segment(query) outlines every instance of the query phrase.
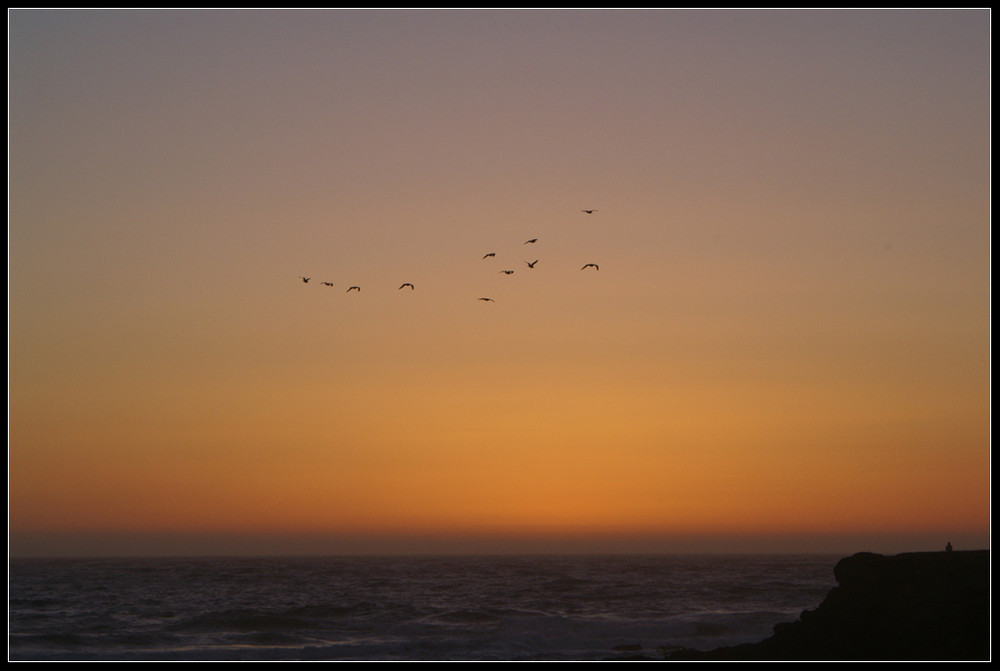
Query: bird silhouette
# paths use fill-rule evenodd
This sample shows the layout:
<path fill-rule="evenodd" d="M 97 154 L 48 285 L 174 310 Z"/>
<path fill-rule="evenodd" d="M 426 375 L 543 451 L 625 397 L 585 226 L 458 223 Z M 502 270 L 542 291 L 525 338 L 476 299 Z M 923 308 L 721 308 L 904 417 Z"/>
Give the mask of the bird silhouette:
<path fill-rule="evenodd" d="M 598 210 L 594 209 L 583 209 L 585 210 L 581 210 L 581 212 L 589 214 L 592 214 Z"/>
<path fill-rule="evenodd" d="M 352 286 L 347 289 L 347 292 L 349 292 L 353 290 L 358 290 L 356 291 L 360 292 L 360 287 L 355 285 L 356 286 Z"/>
<path fill-rule="evenodd" d="M 533 238 L 526 241 L 524 244 L 531 244 L 536 243 L 538 239 L 537 238 Z"/>
<path fill-rule="evenodd" d="M 333 287 L 335 283 L 331 282 L 323 281 L 322 284 L 329 287 Z"/>
<path fill-rule="evenodd" d="M 485 259 L 489 257 L 495 257 L 496 253 L 495 252 L 491 252 L 486 254 L 481 258 Z"/>
<path fill-rule="evenodd" d="M 307 283 L 309 282 L 311 278 L 309 277 L 301 277 L 303 283 Z"/>
<path fill-rule="evenodd" d="M 414 290 L 414 286 L 412 283 L 406 282 L 408 283 L 403 283 L 398 289 L 402 289 L 407 286 L 411 288 L 411 290 Z"/>
<path fill-rule="evenodd" d="M 477 299 L 481 301 L 495 302 L 495 300 L 494 299 L 485 297 L 480 297 L 482 298 Z"/>
<path fill-rule="evenodd" d="M 502 273 L 508 275 L 510 275 L 514 273 L 514 270 L 510 270 L 508 269 L 509 270 L 505 270 L 499 271 Z"/>
<path fill-rule="evenodd" d="M 528 267 L 532 269 L 534 268 L 538 261 L 537 258 L 535 261 L 529 262 L 525 262 Z"/>
<path fill-rule="evenodd" d="M 584 265 L 581 269 L 582 270 L 586 269 L 588 267 L 593 267 L 597 270 L 599 270 L 599 266 L 597 264 L 593 263 L 589 263 Z"/>

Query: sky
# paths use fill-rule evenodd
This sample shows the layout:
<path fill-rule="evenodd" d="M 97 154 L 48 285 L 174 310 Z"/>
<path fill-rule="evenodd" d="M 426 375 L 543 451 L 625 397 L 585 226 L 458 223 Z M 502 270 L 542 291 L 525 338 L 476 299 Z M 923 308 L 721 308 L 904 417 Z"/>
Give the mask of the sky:
<path fill-rule="evenodd" d="M 892 552 L 990 547 L 990 10 L 12 10 L 8 9 L 8 538 L 10 555 L 390 553 L 433 552 Z"/>

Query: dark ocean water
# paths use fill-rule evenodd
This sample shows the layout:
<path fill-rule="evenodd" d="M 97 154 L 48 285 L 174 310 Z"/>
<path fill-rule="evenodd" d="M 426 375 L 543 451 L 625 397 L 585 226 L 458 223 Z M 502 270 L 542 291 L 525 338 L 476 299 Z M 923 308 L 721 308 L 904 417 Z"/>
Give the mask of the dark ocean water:
<path fill-rule="evenodd" d="M 774 624 L 797 619 L 802 610 L 816 608 L 834 585 L 833 567 L 840 556 L 815 555 L 583 556 L 80 559 L 12 559 L 9 564 L 9 660 L 449 660 L 604 660 L 639 655 L 663 659 L 662 647 L 680 646 L 705 649 L 761 640 L 771 635 Z"/>

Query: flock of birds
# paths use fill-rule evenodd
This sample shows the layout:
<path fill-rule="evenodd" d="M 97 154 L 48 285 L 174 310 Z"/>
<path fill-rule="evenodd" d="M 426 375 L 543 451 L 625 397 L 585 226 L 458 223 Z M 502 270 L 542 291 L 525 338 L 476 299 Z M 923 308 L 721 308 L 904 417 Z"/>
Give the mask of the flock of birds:
<path fill-rule="evenodd" d="M 583 265 L 580 270 L 585 270 L 589 267 L 599 271 L 599 264 L 590 262 Z M 416 289 L 412 282 L 404 282 L 398 288 L 399 291 L 408 287 L 411 291 Z M 534 261 L 524 261 L 529 269 L 533 269 L 539 260 L 535 259 Z M 353 285 L 347 288 L 346 292 L 356 291 L 360 293 L 361 287 L 357 285 Z M 484 260 L 496 257 L 496 252 L 488 252 L 481 258 Z M 500 271 L 501 274 L 512 275 L 515 271 L 512 269 L 505 269 Z M 485 297 L 481 297 L 477 300 L 487 302 L 496 302 L 493 298 Z M 538 238 L 531 238 L 522 244 L 534 244 L 538 242 Z M 580 211 L 589 215 L 598 211 L 595 209 L 585 209 Z M 312 277 L 300 276 L 302 282 L 308 284 L 312 279 Z M 334 283 L 330 281 L 322 281 L 321 284 L 328 287 L 334 287 Z"/>

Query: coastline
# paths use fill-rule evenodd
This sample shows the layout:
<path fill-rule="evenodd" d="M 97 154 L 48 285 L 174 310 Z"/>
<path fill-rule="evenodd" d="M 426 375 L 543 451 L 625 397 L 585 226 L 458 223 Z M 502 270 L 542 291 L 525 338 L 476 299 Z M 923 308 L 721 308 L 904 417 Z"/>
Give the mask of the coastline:
<path fill-rule="evenodd" d="M 841 559 L 834 568 L 837 584 L 816 609 L 803 611 L 797 621 L 775 625 L 773 636 L 759 642 L 703 651 L 687 649 L 662 650 L 667 661 L 986 661 L 990 658 L 990 550 L 910 553 L 888 556 L 863 552 Z"/>

